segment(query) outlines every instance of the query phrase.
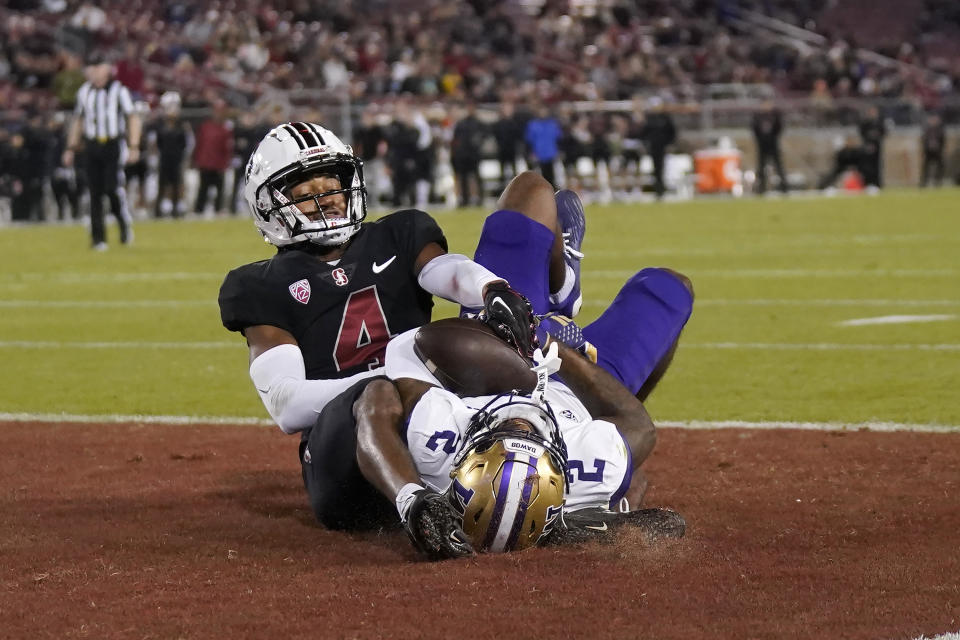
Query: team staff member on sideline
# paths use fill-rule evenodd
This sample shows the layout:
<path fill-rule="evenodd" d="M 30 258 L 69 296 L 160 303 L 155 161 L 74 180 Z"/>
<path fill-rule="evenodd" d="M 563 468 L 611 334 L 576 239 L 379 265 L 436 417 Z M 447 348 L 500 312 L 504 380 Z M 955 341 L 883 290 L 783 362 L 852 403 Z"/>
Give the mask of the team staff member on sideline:
<path fill-rule="evenodd" d="M 130 244 L 133 240 L 132 222 L 127 206 L 121 173 L 122 163 L 138 161 L 142 124 L 137 114 L 128 89 L 113 77 L 113 66 L 98 56 L 89 58 L 86 69 L 87 81 L 78 89 L 74 119 L 68 132 L 67 145 L 62 157 L 64 166 L 71 166 L 83 135 L 86 163 L 86 170 L 91 199 L 90 204 L 92 248 L 100 252 L 107 249 L 102 200 L 103 194 L 108 196 L 112 213 L 117 219 L 120 229 L 120 239 L 123 244 Z"/>

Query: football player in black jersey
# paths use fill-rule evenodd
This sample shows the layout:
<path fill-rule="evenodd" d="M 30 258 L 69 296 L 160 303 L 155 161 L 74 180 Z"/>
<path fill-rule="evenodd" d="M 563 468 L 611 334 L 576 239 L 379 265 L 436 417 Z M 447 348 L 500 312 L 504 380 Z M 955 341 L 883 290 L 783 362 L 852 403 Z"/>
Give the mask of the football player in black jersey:
<path fill-rule="evenodd" d="M 281 429 L 290 434 L 311 427 L 327 402 L 357 382 L 377 374 L 383 363 L 383 353 L 389 337 L 430 321 L 433 294 L 474 308 L 484 307 L 484 296 L 497 292 L 517 319 L 505 318 L 503 323 L 519 333 L 530 327 L 522 341 L 533 340 L 529 305 L 499 277 L 465 256 L 447 253 L 447 241 L 435 220 L 421 210 L 402 210 L 365 224 L 366 206 L 361 161 L 335 134 L 317 124 L 299 122 L 280 125 L 269 132 L 254 151 L 247 166 L 244 193 L 260 233 L 279 250 L 274 257 L 231 270 L 222 285 L 219 298 L 223 325 L 244 335 L 250 350 L 250 375 L 268 411 Z"/>

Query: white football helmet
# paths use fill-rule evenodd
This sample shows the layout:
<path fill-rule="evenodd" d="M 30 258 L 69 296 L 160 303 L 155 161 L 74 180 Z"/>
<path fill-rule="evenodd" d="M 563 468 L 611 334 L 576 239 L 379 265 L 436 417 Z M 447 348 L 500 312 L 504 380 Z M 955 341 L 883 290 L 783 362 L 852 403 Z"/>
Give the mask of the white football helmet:
<path fill-rule="evenodd" d="M 251 210 L 257 227 L 267 242 L 279 247 L 307 241 L 330 247 L 343 244 L 359 231 L 361 222 L 366 216 L 366 199 L 361 160 L 332 132 L 315 123 L 293 122 L 280 125 L 271 130 L 258 145 L 246 166 L 244 196 Z M 291 188 L 316 175 L 328 175 L 339 178 L 341 189 L 308 195 L 295 199 L 290 197 Z M 321 198 L 342 193 L 346 201 L 346 217 L 328 217 L 322 214 Z M 312 220 L 295 205 L 312 198 L 315 202 L 320 219 Z"/>

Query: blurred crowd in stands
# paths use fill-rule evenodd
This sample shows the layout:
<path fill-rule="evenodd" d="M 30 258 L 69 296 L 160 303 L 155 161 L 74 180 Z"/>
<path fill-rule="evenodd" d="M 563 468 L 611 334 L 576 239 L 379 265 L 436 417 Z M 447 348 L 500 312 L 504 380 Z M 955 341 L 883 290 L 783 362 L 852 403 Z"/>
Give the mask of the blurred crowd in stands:
<path fill-rule="evenodd" d="M 205 210 L 207 187 L 215 188 L 214 209 L 236 209 L 236 186 L 247 156 L 269 126 L 292 115 L 270 97 L 320 89 L 343 98 L 356 112 L 353 132 L 340 131 L 366 159 L 374 203 L 424 203 L 436 198 L 437 166 L 450 166 L 459 203 L 476 203 L 481 196 L 480 157 L 496 158 L 508 177 L 518 164 L 573 167 L 582 156 L 609 166 L 613 189 L 630 189 L 642 155 L 674 141 L 662 112 L 680 115 L 698 108 L 705 85 L 764 85 L 779 99 L 801 98 L 827 108 L 847 98 L 905 99 L 917 105 L 917 113 L 940 110 L 960 94 L 960 52 L 945 46 L 960 29 L 960 9 L 950 0 L 906 0 L 894 4 L 913 6 L 913 24 L 901 25 L 912 37 L 873 44 L 873 55 L 862 55 L 852 24 L 829 23 L 836 0 L 276 0 L 268 3 L 251 0 L 9 0 L 0 11 L 0 99 L 5 119 L 0 128 L 0 189 L 21 197 L 14 218 L 36 219 L 38 184 L 49 184 L 63 219 L 78 215 L 77 195 L 83 191 L 82 176 L 59 164 L 63 128 L 84 77 L 84 61 L 92 52 L 114 60 L 117 77 L 141 104 L 150 124 L 146 157 L 126 172 L 141 191 L 164 150 L 164 123 L 172 117 L 161 96 L 177 94 L 177 125 L 186 133 L 181 162 L 198 170 L 202 186 L 193 202 L 154 195 L 155 203 L 135 202 L 158 216 Z M 825 38 L 826 46 L 799 46 L 744 22 L 755 15 Z M 620 100 L 628 107 L 617 112 L 564 110 L 556 104 Z M 340 130 L 327 114 L 305 110 L 296 117 L 323 121 Z M 502 105 L 500 113 L 476 114 L 476 103 Z M 856 124 L 859 114 L 854 110 L 844 124 Z"/>
<path fill-rule="evenodd" d="M 208 102 L 208 91 L 215 90 L 239 107 L 274 89 L 322 88 L 343 91 L 356 103 L 398 94 L 471 100 L 483 103 L 530 100 L 555 101 L 629 99 L 638 92 L 658 93 L 666 100 L 698 99 L 697 86 L 714 83 L 769 83 L 783 96 L 812 95 L 822 97 L 916 95 L 928 105 L 960 88 L 960 55 L 926 57 L 920 32 L 913 41 L 893 41 L 876 49 L 903 65 L 883 65 L 857 54 L 854 36 L 834 33 L 835 25 L 817 23 L 818 16 L 829 15 L 830 0 L 352 0 L 277 0 L 269 3 L 252 0 L 100 0 L 11 0 L 1 15 L 4 45 L 0 63 L 0 84 L 6 104 L 69 108 L 81 77 L 82 56 L 94 49 L 110 53 L 117 62 L 119 77 L 132 92 L 153 105 L 166 90 L 180 91 L 186 107 Z M 744 28 L 741 18 L 753 10 L 798 27 L 808 27 L 827 37 L 828 46 L 797 48 Z M 960 29 L 956 2 L 910 0 L 924 9 L 917 12 L 915 29 Z M 19 93 L 42 93 L 28 100 Z"/>

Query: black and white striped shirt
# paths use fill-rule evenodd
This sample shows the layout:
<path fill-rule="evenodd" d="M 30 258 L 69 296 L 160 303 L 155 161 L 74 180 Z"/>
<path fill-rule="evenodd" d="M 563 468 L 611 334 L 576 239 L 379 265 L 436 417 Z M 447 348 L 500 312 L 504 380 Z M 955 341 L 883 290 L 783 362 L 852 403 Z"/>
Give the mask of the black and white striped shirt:
<path fill-rule="evenodd" d="M 134 105 L 129 90 L 117 80 L 112 80 L 103 88 L 97 88 L 87 81 L 78 89 L 75 113 L 76 117 L 82 118 L 82 131 L 86 139 L 102 142 L 122 137 L 126 130 L 126 119 L 134 110 Z"/>

